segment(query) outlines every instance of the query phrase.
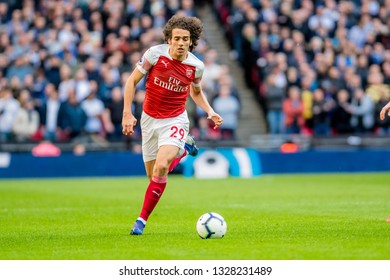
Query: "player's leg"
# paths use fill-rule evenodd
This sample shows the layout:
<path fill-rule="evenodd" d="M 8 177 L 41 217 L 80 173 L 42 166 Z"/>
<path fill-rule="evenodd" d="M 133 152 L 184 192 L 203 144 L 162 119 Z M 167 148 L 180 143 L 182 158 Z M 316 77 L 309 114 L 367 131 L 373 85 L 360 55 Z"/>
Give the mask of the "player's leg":
<path fill-rule="evenodd" d="M 152 176 L 155 163 L 156 160 L 150 160 L 152 161 L 144 162 L 144 163 L 147 176 L 149 178 L 149 182 L 152 178 Z"/>
<path fill-rule="evenodd" d="M 195 156 L 197 155 L 199 150 L 197 146 L 196 145 L 194 137 L 189 134 L 185 137 L 185 139 L 184 152 L 180 155 L 178 157 L 174 158 L 169 168 L 169 172 L 172 172 L 176 166 L 180 163 L 181 159 L 185 157 L 187 155 Z"/>
<path fill-rule="evenodd" d="M 175 146 L 169 145 L 165 145 L 160 147 L 154 165 L 151 179 L 145 195 L 145 198 L 140 217 L 147 221 L 147 220 L 157 204 L 161 197 L 165 189 L 167 182 L 167 178 L 169 167 L 173 159 L 178 154 L 179 148 Z"/>
<path fill-rule="evenodd" d="M 183 154 L 180 156 L 173 159 L 169 168 L 169 173 L 173 171 L 178 164 L 180 163 L 181 159 L 185 157 L 187 155 L 187 151 L 185 150 Z"/>
<path fill-rule="evenodd" d="M 185 157 L 187 155 L 195 156 L 197 155 L 199 150 L 197 146 L 196 145 L 194 137 L 189 134 L 187 134 L 187 135 L 184 139 L 185 143 L 184 146 L 184 150 L 182 154 L 175 158 L 173 160 L 169 168 L 169 172 L 172 172 L 176 166 L 180 163 L 181 159 Z"/>
<path fill-rule="evenodd" d="M 146 222 L 148 217 L 143 216 L 142 213 L 144 212 L 144 208 L 147 203 L 148 205 L 147 201 L 149 196 L 149 185 L 146 191 L 142 209 L 141 208 L 141 213 L 134 224 L 130 232 L 131 235 L 141 235 L 146 225 Z M 153 168 L 154 168 L 155 160 L 151 160 L 149 161 L 144 163 L 147 176 L 149 178 L 149 182 L 151 182 L 152 178 Z"/>
<path fill-rule="evenodd" d="M 145 196 L 141 212 L 132 229 L 130 234 L 135 235 L 141 235 L 148 219 L 150 215 L 153 211 L 160 199 L 165 189 L 167 182 L 167 177 L 170 165 L 173 159 L 178 154 L 179 148 L 175 146 L 169 145 L 160 146 L 157 156 L 156 160 L 145 162 L 145 167 L 147 171 L 148 177 L 151 178 L 145 194 Z"/>
<path fill-rule="evenodd" d="M 166 187 L 167 179 L 169 168 L 174 158 L 184 153 L 185 147 L 184 138 L 188 132 L 189 122 L 186 111 L 178 117 L 167 119 L 154 119 L 144 114 L 141 119 L 142 134 L 143 140 L 142 148 L 146 171 L 149 178 L 150 182 L 146 191 L 144 202 L 140 216 L 134 225 L 131 234 L 139 235 L 142 234 L 147 220 L 157 204 Z"/>

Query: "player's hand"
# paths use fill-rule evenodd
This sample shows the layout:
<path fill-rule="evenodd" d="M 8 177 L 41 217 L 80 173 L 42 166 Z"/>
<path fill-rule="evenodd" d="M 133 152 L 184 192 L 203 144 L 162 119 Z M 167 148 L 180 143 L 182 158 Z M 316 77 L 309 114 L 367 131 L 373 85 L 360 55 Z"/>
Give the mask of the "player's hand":
<path fill-rule="evenodd" d="M 134 126 L 136 125 L 137 121 L 135 117 L 129 112 L 125 112 L 123 113 L 122 122 L 122 132 L 124 135 L 131 136 L 134 132 Z"/>
<path fill-rule="evenodd" d="M 213 121 L 215 126 L 214 125 L 214 129 L 216 129 L 222 125 L 223 121 L 222 117 L 218 114 L 213 111 L 209 113 L 207 119 L 211 120 Z"/>
<path fill-rule="evenodd" d="M 385 115 L 387 111 L 387 113 L 390 118 L 390 102 L 386 104 L 382 109 L 380 113 L 380 119 L 383 120 L 385 119 Z"/>

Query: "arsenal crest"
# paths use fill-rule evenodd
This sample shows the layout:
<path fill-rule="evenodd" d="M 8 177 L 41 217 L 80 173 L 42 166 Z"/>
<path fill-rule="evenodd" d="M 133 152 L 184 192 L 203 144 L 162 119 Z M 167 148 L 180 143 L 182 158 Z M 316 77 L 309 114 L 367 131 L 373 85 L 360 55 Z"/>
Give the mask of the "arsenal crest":
<path fill-rule="evenodd" d="M 187 69 L 186 72 L 186 76 L 189 78 L 191 78 L 193 73 L 193 70 L 189 69 Z"/>

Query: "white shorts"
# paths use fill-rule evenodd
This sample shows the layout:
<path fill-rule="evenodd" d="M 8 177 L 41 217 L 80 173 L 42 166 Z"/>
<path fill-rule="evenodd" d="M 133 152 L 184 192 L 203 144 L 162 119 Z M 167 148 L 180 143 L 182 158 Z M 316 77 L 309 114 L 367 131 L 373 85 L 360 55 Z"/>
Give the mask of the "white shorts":
<path fill-rule="evenodd" d="M 143 157 L 144 163 L 156 159 L 158 150 L 161 146 L 166 145 L 170 145 L 177 146 L 179 149 L 178 156 L 182 155 L 184 151 L 184 146 L 185 142 L 184 140 L 188 134 L 189 130 L 189 121 L 188 116 L 186 110 L 178 116 L 170 118 L 160 119 L 154 118 L 143 112 L 141 118 L 142 142 L 142 147 Z"/>

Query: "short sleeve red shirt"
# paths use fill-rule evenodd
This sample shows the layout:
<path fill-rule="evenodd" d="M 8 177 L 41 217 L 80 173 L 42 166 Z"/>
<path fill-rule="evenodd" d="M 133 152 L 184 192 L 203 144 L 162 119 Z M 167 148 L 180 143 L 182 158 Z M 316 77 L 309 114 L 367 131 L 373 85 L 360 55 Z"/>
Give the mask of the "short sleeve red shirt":
<path fill-rule="evenodd" d="M 145 52 L 141 59 L 137 64 L 137 69 L 144 74 L 148 74 L 146 78 L 146 92 L 143 109 L 148 115 L 158 119 L 174 117 L 179 115 L 185 111 L 185 105 L 189 92 L 192 83 L 199 88 L 204 69 L 204 64 L 196 56 L 189 52 L 187 58 L 183 61 L 179 61 L 172 58 L 169 54 L 169 44 L 163 44 L 152 47 Z"/>

